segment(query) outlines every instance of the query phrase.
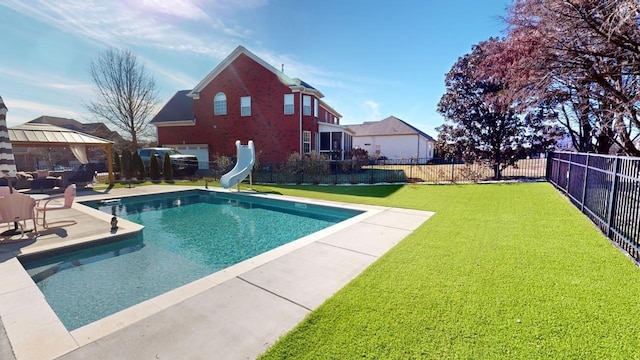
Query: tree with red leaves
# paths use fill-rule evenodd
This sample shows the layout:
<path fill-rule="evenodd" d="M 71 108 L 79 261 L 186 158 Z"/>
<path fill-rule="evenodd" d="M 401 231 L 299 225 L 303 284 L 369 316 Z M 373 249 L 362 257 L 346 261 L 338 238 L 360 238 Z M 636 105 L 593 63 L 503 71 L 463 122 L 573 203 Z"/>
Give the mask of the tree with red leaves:
<path fill-rule="evenodd" d="M 493 38 L 472 47 L 472 52 L 458 59 L 446 76 L 446 92 L 442 97 L 438 105 L 438 110 L 448 121 L 439 127 L 438 148 L 448 157 L 460 159 L 467 163 L 482 162 L 493 168 L 495 179 L 500 179 L 502 170 L 509 166 L 514 166 L 519 155 L 527 151 L 533 153 L 544 151 L 550 139 L 544 137 L 544 125 L 541 117 L 517 112 L 515 104 L 509 94 L 507 82 L 497 76 L 488 76 L 480 70 L 490 52 L 501 48 L 503 41 Z"/>

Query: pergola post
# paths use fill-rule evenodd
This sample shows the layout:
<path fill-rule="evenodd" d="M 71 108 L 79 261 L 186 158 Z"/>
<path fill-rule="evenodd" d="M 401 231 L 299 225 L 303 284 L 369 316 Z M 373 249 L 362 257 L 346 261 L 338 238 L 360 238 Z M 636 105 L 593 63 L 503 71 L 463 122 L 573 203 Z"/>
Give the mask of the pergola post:
<path fill-rule="evenodd" d="M 112 145 L 113 144 L 109 143 L 106 145 L 107 159 L 107 166 L 108 172 L 109 186 L 113 186 L 115 181 L 113 169 L 112 149 Z"/>

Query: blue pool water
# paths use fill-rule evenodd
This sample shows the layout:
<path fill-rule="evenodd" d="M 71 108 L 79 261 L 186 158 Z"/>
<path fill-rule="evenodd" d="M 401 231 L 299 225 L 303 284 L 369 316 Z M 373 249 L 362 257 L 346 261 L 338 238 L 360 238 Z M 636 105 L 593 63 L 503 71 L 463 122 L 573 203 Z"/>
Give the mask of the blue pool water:
<path fill-rule="evenodd" d="M 356 215 L 358 211 L 251 197 L 246 195 L 222 194 L 206 191 L 193 190 L 185 192 L 122 199 L 118 202 L 88 202 L 84 204 L 146 226 L 142 234 L 137 237 L 40 259 L 22 259 L 23 265 L 42 291 L 47 300 L 68 330 L 75 329 L 126 308 L 317 231 Z"/>

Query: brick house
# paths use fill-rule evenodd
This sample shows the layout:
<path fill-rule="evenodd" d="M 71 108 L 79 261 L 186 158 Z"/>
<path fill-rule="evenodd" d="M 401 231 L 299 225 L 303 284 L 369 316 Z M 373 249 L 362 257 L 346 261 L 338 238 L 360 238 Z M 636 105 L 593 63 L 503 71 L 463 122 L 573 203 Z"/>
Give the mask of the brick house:
<path fill-rule="evenodd" d="M 175 148 L 182 152 L 198 156 L 201 168 L 216 155 L 236 157 L 235 141 L 240 140 L 244 145 L 250 140 L 254 141 L 258 160 L 262 163 L 281 162 L 294 152 L 307 154 L 313 151 L 326 154 L 335 159 L 343 159 L 345 151 L 352 149 L 352 133 L 340 124 L 341 115 L 322 100 L 324 96 L 320 91 L 299 79 L 289 77 L 240 45 L 191 90 L 178 91 L 164 106 L 150 122 L 157 127 L 158 144 Z"/>

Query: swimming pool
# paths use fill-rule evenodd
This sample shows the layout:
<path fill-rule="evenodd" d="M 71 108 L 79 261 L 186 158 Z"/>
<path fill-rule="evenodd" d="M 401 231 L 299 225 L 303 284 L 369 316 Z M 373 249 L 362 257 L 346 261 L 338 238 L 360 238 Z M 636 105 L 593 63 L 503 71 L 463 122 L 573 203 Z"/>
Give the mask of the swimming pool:
<path fill-rule="evenodd" d="M 260 198 L 244 195 L 195 190 L 176 193 L 123 198 L 118 201 L 96 201 L 82 203 L 146 226 L 141 236 L 40 259 L 22 259 L 23 265 L 68 330 L 73 330 L 138 303 L 310 234 L 359 214 L 362 211 L 301 203 Z"/>

